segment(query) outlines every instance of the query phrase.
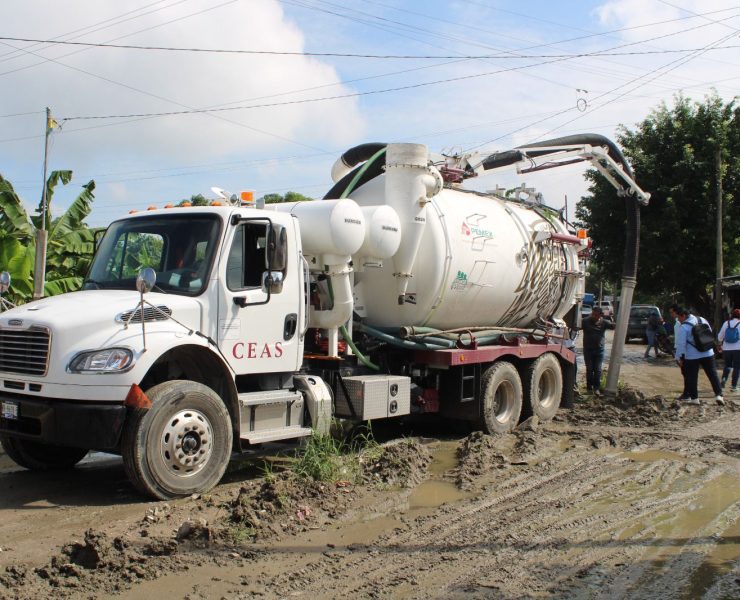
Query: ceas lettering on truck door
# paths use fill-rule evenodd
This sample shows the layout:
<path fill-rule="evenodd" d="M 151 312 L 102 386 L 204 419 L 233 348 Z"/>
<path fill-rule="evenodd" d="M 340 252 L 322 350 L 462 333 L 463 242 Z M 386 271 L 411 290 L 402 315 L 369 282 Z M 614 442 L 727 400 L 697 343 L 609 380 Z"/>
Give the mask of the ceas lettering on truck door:
<path fill-rule="evenodd" d="M 276 342 L 272 344 L 268 343 L 263 344 L 255 342 L 236 342 L 232 349 L 232 354 L 237 360 L 245 359 L 268 358 L 280 358 L 283 353 L 282 342 Z"/>

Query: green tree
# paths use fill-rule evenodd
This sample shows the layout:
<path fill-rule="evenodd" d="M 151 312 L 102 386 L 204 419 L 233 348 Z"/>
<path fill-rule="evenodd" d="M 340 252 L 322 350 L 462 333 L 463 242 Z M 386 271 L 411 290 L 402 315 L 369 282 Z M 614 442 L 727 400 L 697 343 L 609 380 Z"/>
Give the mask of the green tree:
<path fill-rule="evenodd" d="M 716 203 L 716 152 L 719 147 L 722 156 L 723 216 L 723 254 L 726 273 L 735 272 L 740 264 L 740 204 L 737 200 L 740 189 L 740 111 L 733 100 L 727 104 L 714 94 L 700 103 L 678 95 L 671 109 L 664 102 L 633 130 L 621 127 L 617 139 L 633 166 L 638 184 L 652 195 L 649 204 L 641 209 L 640 245 L 637 298 L 674 296 L 706 313 L 711 305 L 711 287 L 715 281 Z M 593 241 L 592 258 L 600 272 L 615 280 L 621 276 L 624 251 L 626 215 L 624 202 L 599 174 L 592 170 L 586 174 L 590 193 L 578 203 L 577 218 L 588 230 Z"/>
<path fill-rule="evenodd" d="M 284 195 L 273 193 L 265 194 L 262 198 L 266 204 L 289 202 L 310 201 L 314 199 L 297 192 L 289 191 Z"/>
<path fill-rule="evenodd" d="M 183 206 L 189 204 L 192 206 L 209 206 L 211 203 L 211 201 L 201 194 L 193 194 L 190 199 L 184 199 L 179 202 L 177 206 Z"/>
<path fill-rule="evenodd" d="M 83 222 L 91 211 L 94 194 L 95 184 L 92 180 L 83 186 L 81 192 L 62 216 L 52 220 L 50 208 L 55 188 L 61 182 L 64 186 L 72 180 L 72 171 L 52 171 L 47 181 L 47 207 L 45 227 L 48 232 L 45 295 L 53 295 L 79 289 L 90 264 L 94 248 L 94 231 Z M 9 297 L 15 303 L 28 301 L 33 295 L 33 274 L 35 255 L 35 232 L 41 226 L 42 208 L 40 203 L 35 216 L 29 216 L 10 182 L 0 175 L 0 269 L 9 271 L 13 280 Z"/>

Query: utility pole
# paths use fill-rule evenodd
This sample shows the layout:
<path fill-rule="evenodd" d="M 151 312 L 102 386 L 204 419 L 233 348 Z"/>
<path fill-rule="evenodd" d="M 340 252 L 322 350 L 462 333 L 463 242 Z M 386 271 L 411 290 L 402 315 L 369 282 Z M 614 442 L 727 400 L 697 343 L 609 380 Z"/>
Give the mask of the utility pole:
<path fill-rule="evenodd" d="M 36 246 L 34 276 L 34 284 L 33 299 L 36 300 L 43 297 L 45 278 L 45 270 L 48 232 L 46 230 L 47 198 L 47 171 L 50 133 L 56 123 L 52 118 L 50 108 L 46 107 L 45 135 L 45 143 L 43 169 L 41 212 L 41 226 L 36 232 Z"/>
<path fill-rule="evenodd" d="M 716 275 L 714 299 L 715 308 L 714 315 L 714 331 L 718 332 L 722 322 L 722 289 L 723 267 L 723 251 L 722 218 L 723 214 L 722 201 L 723 190 L 722 187 L 722 174 L 721 145 L 718 138 L 715 157 L 716 175 Z"/>

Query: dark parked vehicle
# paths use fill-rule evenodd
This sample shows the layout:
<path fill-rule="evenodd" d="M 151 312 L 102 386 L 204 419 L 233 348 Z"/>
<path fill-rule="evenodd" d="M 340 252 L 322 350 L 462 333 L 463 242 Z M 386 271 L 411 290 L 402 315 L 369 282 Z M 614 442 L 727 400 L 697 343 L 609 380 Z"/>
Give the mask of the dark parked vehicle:
<path fill-rule="evenodd" d="M 649 315 L 653 312 L 657 312 L 660 317 L 661 315 L 660 309 L 656 306 L 650 305 L 639 304 L 631 306 L 629 318 L 626 336 L 626 342 L 633 338 L 640 338 L 647 343 L 646 333 L 646 329 Z"/>

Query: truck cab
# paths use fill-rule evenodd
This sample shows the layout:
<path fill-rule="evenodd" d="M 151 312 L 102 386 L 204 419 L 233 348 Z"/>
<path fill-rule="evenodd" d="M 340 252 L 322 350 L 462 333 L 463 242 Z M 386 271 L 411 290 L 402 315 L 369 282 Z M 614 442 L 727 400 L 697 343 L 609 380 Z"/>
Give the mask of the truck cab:
<path fill-rule="evenodd" d="M 217 481 L 222 473 L 205 467 L 216 454 L 227 456 L 243 442 L 264 441 L 276 428 L 282 438 L 310 433 L 303 425 L 303 398 L 294 392 L 285 392 L 301 364 L 307 311 L 300 241 L 295 218 L 245 207 L 210 207 L 148 211 L 112 223 L 100 242 L 89 275 L 81 291 L 31 302 L 0 314 L 0 358 L 2 411 L 0 438 L 12 459 L 29 469 L 73 465 L 91 449 L 123 453 L 128 471 L 146 492 L 161 498 L 179 494 L 177 476 L 162 484 L 133 464 L 136 444 L 152 443 L 167 472 L 188 474 L 180 480 L 201 485 L 204 478 Z M 137 411 L 149 416 L 153 393 L 166 395 L 199 394 L 199 412 L 173 411 L 181 423 L 160 430 L 161 439 L 131 442 Z M 137 291 L 137 275 L 145 268 L 154 269 L 156 280 L 146 294 Z M 187 439 L 188 454 L 171 441 Z"/>

